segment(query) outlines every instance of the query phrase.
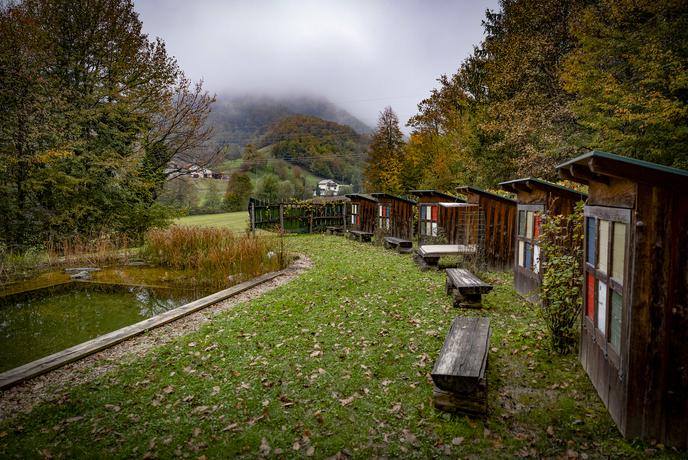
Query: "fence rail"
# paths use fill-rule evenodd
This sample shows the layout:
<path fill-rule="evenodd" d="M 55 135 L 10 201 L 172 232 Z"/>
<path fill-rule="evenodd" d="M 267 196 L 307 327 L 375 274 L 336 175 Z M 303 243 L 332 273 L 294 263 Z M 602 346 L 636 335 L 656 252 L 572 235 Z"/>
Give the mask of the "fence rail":
<path fill-rule="evenodd" d="M 347 203 L 343 201 L 320 203 L 305 202 L 271 203 L 261 201 L 252 198 L 249 202 L 249 209 L 251 229 L 254 233 L 256 229 L 275 231 L 282 231 L 286 233 L 316 233 L 323 232 L 329 227 L 337 227 L 346 228 Z"/>

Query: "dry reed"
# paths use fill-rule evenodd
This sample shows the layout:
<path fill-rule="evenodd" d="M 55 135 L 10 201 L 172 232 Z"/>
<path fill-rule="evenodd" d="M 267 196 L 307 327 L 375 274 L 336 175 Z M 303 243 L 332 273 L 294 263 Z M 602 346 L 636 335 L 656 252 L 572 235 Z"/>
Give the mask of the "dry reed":
<path fill-rule="evenodd" d="M 238 235 L 227 229 L 189 226 L 173 226 L 166 229 L 154 229 L 146 233 L 142 250 L 140 255 L 153 264 L 181 270 L 193 270 L 199 278 L 215 286 L 222 286 L 246 280 L 264 273 L 282 268 L 284 258 L 282 242 L 276 236 L 254 237 L 247 235 Z"/>

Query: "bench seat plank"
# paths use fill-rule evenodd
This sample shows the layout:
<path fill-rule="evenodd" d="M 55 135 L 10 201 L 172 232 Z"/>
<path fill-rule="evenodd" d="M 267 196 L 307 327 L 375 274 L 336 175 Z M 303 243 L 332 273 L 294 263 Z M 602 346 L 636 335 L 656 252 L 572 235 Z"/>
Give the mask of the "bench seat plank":
<path fill-rule="evenodd" d="M 477 245 L 460 245 L 457 244 L 453 245 L 423 245 L 419 247 L 418 252 L 421 257 L 433 257 L 452 256 L 466 254 L 474 254 L 477 250 Z"/>
<path fill-rule="evenodd" d="M 493 286 L 484 282 L 469 271 L 465 269 L 451 268 L 446 270 L 447 278 L 447 284 L 448 290 L 452 288 L 457 289 L 463 294 L 485 294 L 489 292 L 493 289 Z"/>
<path fill-rule="evenodd" d="M 456 393 L 470 393 L 476 390 L 481 380 L 485 378 L 489 343 L 491 333 L 489 317 L 456 317 L 446 337 L 438 358 L 431 373 L 432 380 L 439 389 Z"/>
<path fill-rule="evenodd" d="M 408 253 L 412 251 L 413 244 L 412 241 L 396 237 L 386 236 L 384 239 L 384 247 L 388 249 L 396 248 L 400 253 Z"/>

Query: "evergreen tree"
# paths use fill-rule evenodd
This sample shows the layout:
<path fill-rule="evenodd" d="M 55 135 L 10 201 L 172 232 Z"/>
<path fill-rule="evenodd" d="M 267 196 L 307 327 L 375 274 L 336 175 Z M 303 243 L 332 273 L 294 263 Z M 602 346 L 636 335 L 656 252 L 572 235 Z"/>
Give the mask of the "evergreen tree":
<path fill-rule="evenodd" d="M 370 191 L 383 192 L 397 194 L 402 192 L 402 172 L 404 159 L 405 145 L 403 134 L 399 127 L 398 117 L 390 107 L 386 107 L 380 114 L 376 129 L 372 136 L 368 152 L 368 163 L 365 173 L 367 187 Z"/>
<path fill-rule="evenodd" d="M 230 176 L 227 186 L 224 201 L 226 209 L 230 211 L 241 211 L 247 209 L 249 199 L 253 191 L 253 187 L 249 176 L 246 172 L 236 171 Z"/>

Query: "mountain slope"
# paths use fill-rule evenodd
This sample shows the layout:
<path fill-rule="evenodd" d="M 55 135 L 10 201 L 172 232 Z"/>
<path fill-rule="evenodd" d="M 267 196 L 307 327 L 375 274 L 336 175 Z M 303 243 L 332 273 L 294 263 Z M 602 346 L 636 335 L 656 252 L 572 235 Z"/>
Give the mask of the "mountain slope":
<path fill-rule="evenodd" d="M 303 167 L 316 175 L 329 178 L 348 183 L 359 183 L 363 167 L 365 162 L 367 138 L 359 134 L 350 127 L 316 117 L 304 115 L 290 115 L 270 125 L 258 143 L 259 147 L 271 146 L 272 155 L 276 158 L 283 159 Z"/>
<path fill-rule="evenodd" d="M 267 96 L 225 96 L 218 96 L 217 100 L 213 106 L 209 121 L 214 128 L 215 144 L 220 145 L 228 145 L 235 157 L 244 145 L 257 142 L 275 122 L 292 115 L 305 115 L 314 116 L 329 121 L 348 126 L 360 134 L 369 134 L 373 130 L 364 123 L 325 99 L 305 96 L 276 98 Z"/>

